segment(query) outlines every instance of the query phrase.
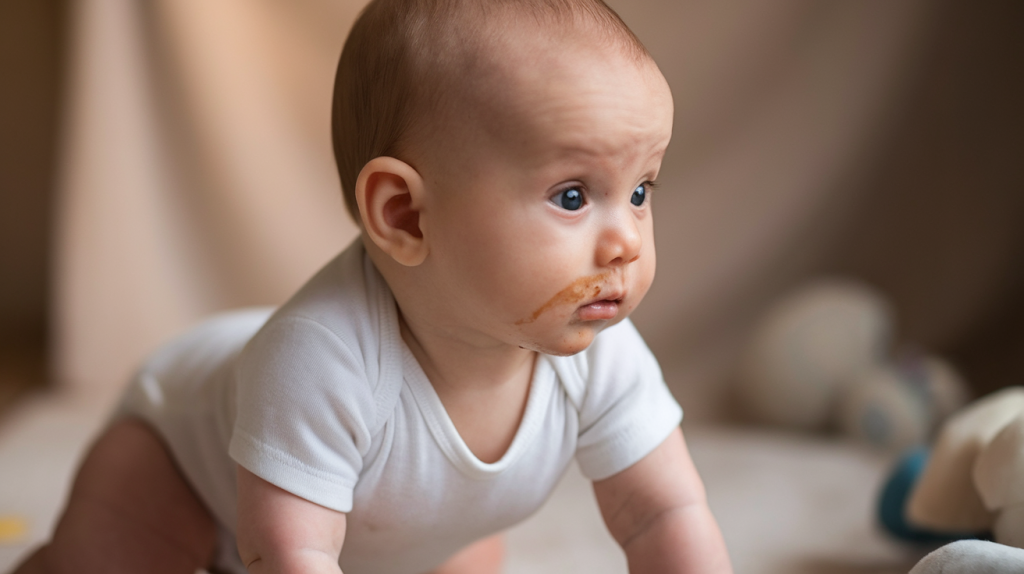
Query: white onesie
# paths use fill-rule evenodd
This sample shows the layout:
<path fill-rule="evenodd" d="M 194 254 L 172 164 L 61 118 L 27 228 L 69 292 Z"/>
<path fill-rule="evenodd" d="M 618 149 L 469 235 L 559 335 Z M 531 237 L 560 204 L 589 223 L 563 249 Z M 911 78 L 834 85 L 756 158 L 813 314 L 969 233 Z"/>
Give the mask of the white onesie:
<path fill-rule="evenodd" d="M 120 412 L 143 417 L 163 436 L 188 480 L 230 537 L 236 530 L 235 464 L 302 498 L 348 514 L 346 536 L 340 562 L 345 574 L 422 574 L 469 543 L 522 521 L 542 505 L 574 457 L 587 477 L 596 481 L 626 469 L 660 444 L 679 423 L 683 413 L 666 388 L 656 361 L 629 320 L 602 331 L 588 349 L 571 357 L 540 356 L 536 362 L 524 415 L 510 448 L 497 463 L 483 463 L 473 455 L 455 429 L 435 391 L 400 336 L 394 298 L 357 239 L 278 310 L 250 310 L 217 316 L 159 350 L 145 365 L 125 397 Z M 236 557 L 221 568 L 244 573 Z"/>

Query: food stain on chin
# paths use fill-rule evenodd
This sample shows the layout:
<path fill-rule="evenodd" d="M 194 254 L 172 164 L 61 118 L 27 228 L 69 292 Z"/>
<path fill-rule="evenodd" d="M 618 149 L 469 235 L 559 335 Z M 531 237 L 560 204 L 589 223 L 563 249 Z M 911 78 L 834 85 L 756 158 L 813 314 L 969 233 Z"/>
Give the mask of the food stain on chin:
<path fill-rule="evenodd" d="M 576 305 L 590 298 L 598 296 L 601 292 L 601 285 L 610 273 L 602 273 L 594 275 L 578 278 L 567 287 L 560 291 L 545 303 L 534 311 L 530 317 L 516 321 L 515 325 L 529 324 L 537 320 L 543 313 L 557 305 L 569 304 Z"/>

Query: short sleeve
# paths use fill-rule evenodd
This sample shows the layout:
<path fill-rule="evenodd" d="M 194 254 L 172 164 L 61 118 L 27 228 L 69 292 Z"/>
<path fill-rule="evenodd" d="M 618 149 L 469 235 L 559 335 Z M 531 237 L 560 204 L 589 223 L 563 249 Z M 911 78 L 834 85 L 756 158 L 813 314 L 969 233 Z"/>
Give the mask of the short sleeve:
<path fill-rule="evenodd" d="M 576 361 L 584 381 L 584 391 L 579 408 L 579 431 L 576 458 L 584 475 L 593 481 L 607 478 L 633 465 L 661 444 L 682 420 L 682 410 L 667 388 L 657 361 L 632 324 L 627 320 L 600 333 L 581 359 Z"/>
<path fill-rule="evenodd" d="M 353 491 L 370 444 L 375 412 L 373 392 L 358 354 L 353 354 L 336 334 L 319 323 L 302 317 L 290 316 L 271 320 L 249 343 L 241 356 L 236 373 L 236 417 L 228 453 L 238 464 L 267 481 L 302 498 L 331 509 L 347 513 L 352 507 Z"/>

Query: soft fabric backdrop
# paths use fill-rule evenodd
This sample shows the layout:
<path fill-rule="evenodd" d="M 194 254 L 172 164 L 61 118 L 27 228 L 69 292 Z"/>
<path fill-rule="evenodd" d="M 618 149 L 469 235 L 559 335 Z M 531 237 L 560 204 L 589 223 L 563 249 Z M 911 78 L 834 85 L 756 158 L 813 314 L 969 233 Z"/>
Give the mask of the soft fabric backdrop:
<path fill-rule="evenodd" d="M 357 233 L 344 211 L 330 150 L 329 107 L 334 67 L 344 39 L 363 2 L 344 0 L 217 0 L 79 0 L 74 3 L 74 28 L 59 209 L 54 300 L 55 373 L 63 385 L 87 389 L 120 387 L 148 351 L 205 315 L 230 307 L 281 302 Z M 809 0 L 743 1 L 619 0 L 609 2 L 650 48 L 673 89 L 676 106 L 674 137 L 655 199 L 659 270 L 653 290 L 634 316 L 691 416 L 711 416 L 724 404 L 725 380 L 746 327 L 768 300 L 838 258 L 856 262 L 859 226 L 872 218 L 878 174 L 892 148 L 892 132 L 908 109 L 939 22 L 950 22 L 948 5 L 920 0 L 845 2 Z M 1007 233 L 964 237 L 966 253 L 997 253 L 974 263 L 971 273 L 947 275 L 952 287 L 926 298 L 927 307 L 909 313 L 909 331 L 925 344 L 943 345 L 962 333 L 981 303 L 1002 293 L 1008 258 Z M 1020 203 L 999 188 L 983 214 L 1020 213 Z M 1011 230 L 1019 219 L 983 224 Z M 956 254 L 936 253 L 935 258 L 957 262 Z M 917 301 L 916 293 L 896 302 Z"/>

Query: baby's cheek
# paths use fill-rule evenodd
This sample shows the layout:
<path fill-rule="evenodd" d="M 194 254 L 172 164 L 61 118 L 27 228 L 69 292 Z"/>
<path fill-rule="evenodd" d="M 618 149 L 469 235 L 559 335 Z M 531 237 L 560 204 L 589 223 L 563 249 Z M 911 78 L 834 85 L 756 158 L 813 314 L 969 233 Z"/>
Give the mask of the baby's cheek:
<path fill-rule="evenodd" d="M 655 269 L 654 262 L 652 261 L 643 266 L 637 276 L 636 281 L 632 288 L 632 294 L 635 295 L 629 303 L 630 308 L 627 309 L 627 313 L 632 311 L 640 302 L 645 296 L 652 284 L 655 274 Z"/>

